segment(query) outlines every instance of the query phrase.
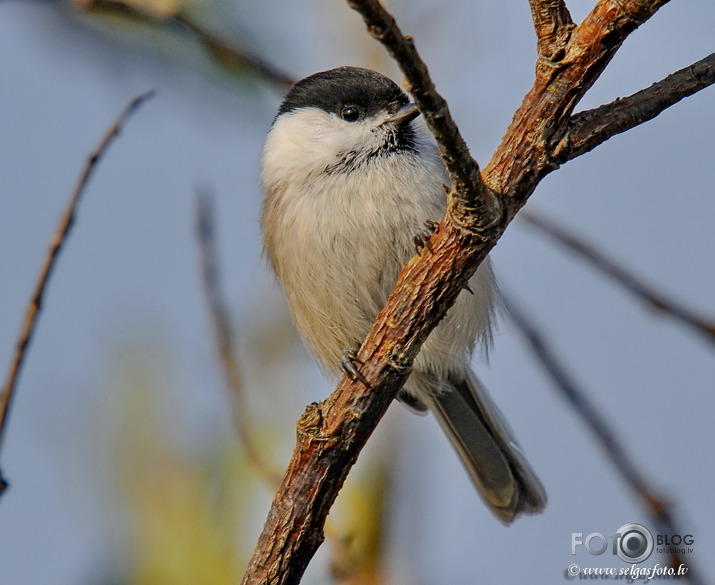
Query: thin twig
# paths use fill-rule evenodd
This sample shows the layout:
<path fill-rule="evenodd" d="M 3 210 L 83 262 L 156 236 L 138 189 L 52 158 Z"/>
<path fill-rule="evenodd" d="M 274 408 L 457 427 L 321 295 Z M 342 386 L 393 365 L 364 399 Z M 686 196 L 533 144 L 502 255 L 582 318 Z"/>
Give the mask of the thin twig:
<path fill-rule="evenodd" d="M 567 133 L 554 150 L 553 157 L 560 162 L 565 162 L 593 149 L 615 135 L 626 131 L 654 118 L 667 108 L 715 83 L 715 52 L 699 61 L 674 73 L 655 83 L 649 87 L 627 97 L 618 99 L 600 107 L 574 114 L 569 121 Z"/>
<path fill-rule="evenodd" d="M 502 291 L 501 296 L 508 315 L 534 355 L 537 361 L 551 380 L 555 388 L 591 432 L 618 473 L 645 509 L 661 533 L 674 534 L 682 534 L 671 503 L 649 486 L 653 483 L 646 479 L 634 460 L 627 453 L 622 442 L 603 416 L 560 361 L 555 352 L 533 322 L 517 304 Z M 688 562 L 687 579 L 694 583 L 701 583 L 697 573 Z M 683 558 L 676 552 L 671 555 L 671 563 L 676 567 L 683 563 Z"/>
<path fill-rule="evenodd" d="M 214 343 L 229 394 L 229 399 L 234 425 L 240 442 L 251 462 L 268 486 L 275 489 L 280 483 L 282 476 L 264 457 L 255 442 L 248 416 L 243 383 L 238 363 L 235 358 L 235 344 L 226 303 L 223 299 L 216 241 L 213 196 L 207 191 L 201 190 L 196 193 L 196 212 L 195 217 L 196 231 L 200 254 L 200 266 L 204 291 L 209 311 L 211 324 L 214 335 Z M 343 538 L 328 522 L 326 526 L 326 536 L 332 543 L 331 567 L 337 582 L 355 585 L 368 583 L 370 580 L 366 571 L 352 560 L 350 551 Z"/>
<path fill-rule="evenodd" d="M 19 376 L 41 309 L 45 289 L 59 254 L 71 230 L 78 205 L 90 178 L 108 147 L 121 131 L 128 118 L 142 103 L 154 95 L 153 89 L 132 99 L 105 133 L 99 143 L 88 157 L 51 240 L 48 251 L 35 284 L 21 327 L 0 399 L 0 447 L 2 446 L 6 429 L 11 403 L 16 389 Z M 0 473 L 0 495 L 6 486 Z"/>
<path fill-rule="evenodd" d="M 548 62 L 557 61 L 564 56 L 565 47 L 571 33 L 575 26 L 564 0 L 530 0 L 532 17 L 537 37 L 537 51 L 540 58 Z"/>
<path fill-rule="evenodd" d="M 229 315 L 221 293 L 220 274 L 214 235 L 214 218 L 212 198 L 208 192 L 197 192 L 196 219 L 196 230 L 200 251 L 200 261 L 203 286 L 209 310 L 211 325 L 213 330 L 215 347 L 222 367 L 226 387 L 229 392 L 229 400 L 234 424 L 239 440 L 252 463 L 263 479 L 273 488 L 279 486 L 281 475 L 264 458 L 255 443 L 248 419 L 242 380 L 238 364 L 234 356 L 234 344 Z"/>
<path fill-rule="evenodd" d="M 518 215 L 523 221 L 534 227 L 588 262 L 595 268 L 612 279 L 652 308 L 665 314 L 689 326 L 712 343 L 715 343 L 715 321 L 706 318 L 658 290 L 638 277 L 630 270 L 609 257 L 593 245 L 555 221 L 529 210 L 524 210 Z"/>
<path fill-rule="evenodd" d="M 554 155 L 553 149 L 568 132 L 568 122 L 576 106 L 596 81 L 628 36 L 657 12 L 669 0 L 599 0 L 596 5 L 577 27 L 572 30 L 562 59 L 546 64 L 543 59 L 537 63 L 535 83 L 525 96 L 494 155 L 484 169 L 483 176 L 488 186 L 496 192 L 502 194 L 502 203 L 508 221 L 516 214 L 542 178 L 559 167 L 561 162 Z"/>
<path fill-rule="evenodd" d="M 87 12 L 100 14 L 113 12 L 158 26 L 178 26 L 191 32 L 213 57 L 225 67 L 231 69 L 235 67 L 250 70 L 284 89 L 292 85 L 294 79 L 267 60 L 244 49 L 239 48 L 226 42 L 207 30 L 187 16 L 179 12 L 172 14 L 158 14 L 149 10 L 143 9 L 140 5 L 119 0 L 88 0 L 81 4 Z"/>
<path fill-rule="evenodd" d="M 438 144 L 453 187 L 452 196 L 459 208 L 452 210 L 453 220 L 466 229 L 474 231 L 482 231 L 489 228 L 502 217 L 499 202 L 482 180 L 477 162 L 471 157 L 468 147 L 451 115 L 447 102 L 436 90 L 426 65 L 417 52 L 412 37 L 403 35 L 392 15 L 387 12 L 377 0 L 348 0 L 348 5 L 361 14 L 371 35 L 382 43 L 400 67 L 405 77 L 405 86 L 413 98 Z"/>

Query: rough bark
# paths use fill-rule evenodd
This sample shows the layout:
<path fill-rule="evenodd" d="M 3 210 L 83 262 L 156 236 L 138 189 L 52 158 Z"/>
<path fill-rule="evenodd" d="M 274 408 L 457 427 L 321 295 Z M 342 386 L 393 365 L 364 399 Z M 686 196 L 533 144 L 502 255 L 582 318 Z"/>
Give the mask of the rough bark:
<path fill-rule="evenodd" d="M 412 40 L 403 36 L 392 18 L 376 0 L 348 0 L 349 5 L 361 13 L 371 34 L 383 43 L 400 65 L 415 99 L 437 140 L 454 184 L 447 212 L 427 247 L 404 267 L 395 288 L 358 353 L 361 371 L 370 387 L 344 377 L 332 395 L 323 402 L 311 404 L 298 423 L 297 444 L 242 583 L 297 584 L 323 538 L 322 527 L 329 510 L 357 456 L 407 376 L 423 341 L 448 310 L 473 273 L 542 178 L 571 156 L 563 156 L 563 144 L 580 125 L 571 112 L 598 77 L 628 35 L 665 4 L 665 0 L 600 0 L 582 23 L 574 28 L 562 2 L 531 2 L 540 45 L 534 85 L 524 99 L 495 154 L 479 179 L 479 172 L 450 117 L 447 105 L 436 93 L 424 63 L 420 62 Z M 607 139 L 605 131 L 598 140 Z"/>

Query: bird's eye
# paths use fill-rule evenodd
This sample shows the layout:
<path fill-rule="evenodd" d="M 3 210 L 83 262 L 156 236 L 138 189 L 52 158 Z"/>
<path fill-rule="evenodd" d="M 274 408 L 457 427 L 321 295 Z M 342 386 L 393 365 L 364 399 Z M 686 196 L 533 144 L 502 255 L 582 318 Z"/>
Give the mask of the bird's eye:
<path fill-rule="evenodd" d="M 357 107 L 353 106 L 346 106 L 341 111 L 340 115 L 342 119 L 348 122 L 353 122 L 358 120 L 360 116 L 360 111 Z"/>

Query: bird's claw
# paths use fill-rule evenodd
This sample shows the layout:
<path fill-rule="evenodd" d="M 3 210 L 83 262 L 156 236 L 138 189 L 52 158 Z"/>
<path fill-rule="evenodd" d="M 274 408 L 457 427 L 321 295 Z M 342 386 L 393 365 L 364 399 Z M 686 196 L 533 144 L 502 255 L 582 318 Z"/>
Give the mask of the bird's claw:
<path fill-rule="evenodd" d="M 438 230 L 439 223 L 433 220 L 426 220 L 424 226 L 425 224 L 426 231 L 418 233 L 413 237 L 416 253 L 420 254 L 425 247 L 429 250 L 431 254 L 435 254 L 430 242 L 430 238 Z"/>
<path fill-rule="evenodd" d="M 345 349 L 339 363 L 339 366 L 344 373 L 354 381 L 358 380 L 368 388 L 372 387 L 365 377 L 360 371 L 356 364 L 364 365 L 364 362 L 357 357 L 357 353 L 355 349 Z"/>

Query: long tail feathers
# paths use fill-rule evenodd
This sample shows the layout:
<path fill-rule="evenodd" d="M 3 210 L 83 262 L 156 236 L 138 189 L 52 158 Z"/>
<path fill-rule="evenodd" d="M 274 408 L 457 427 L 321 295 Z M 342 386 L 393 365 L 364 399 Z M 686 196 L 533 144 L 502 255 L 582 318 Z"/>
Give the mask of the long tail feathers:
<path fill-rule="evenodd" d="M 543 510 L 547 500 L 544 488 L 524 456 L 503 416 L 471 371 L 465 379 L 449 381 L 454 390 L 441 393 L 430 401 L 429 406 L 461 458 L 481 496 L 487 505 L 502 522 L 509 525 L 520 513 L 533 514 Z"/>

